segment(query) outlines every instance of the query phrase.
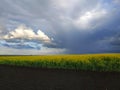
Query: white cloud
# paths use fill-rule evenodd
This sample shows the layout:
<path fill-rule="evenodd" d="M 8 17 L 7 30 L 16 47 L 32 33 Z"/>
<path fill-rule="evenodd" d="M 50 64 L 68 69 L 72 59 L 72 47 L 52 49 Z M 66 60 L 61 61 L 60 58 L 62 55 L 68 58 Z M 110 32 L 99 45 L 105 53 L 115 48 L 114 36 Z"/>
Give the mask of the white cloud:
<path fill-rule="evenodd" d="M 94 9 L 90 11 L 85 12 L 83 15 L 81 15 L 74 21 L 75 26 L 79 28 L 82 28 L 82 29 L 88 29 L 92 27 L 94 27 L 97 22 L 97 20 L 99 20 L 103 18 L 106 17 L 107 11 L 103 9 L 98 9 L 98 10 L 97 9 Z M 95 23 L 94 23 L 95 22 Z M 94 25 L 93 25 L 94 24 Z"/>
<path fill-rule="evenodd" d="M 51 40 L 45 33 L 40 30 L 38 30 L 36 34 L 31 28 L 27 27 L 24 25 L 20 25 L 19 27 L 12 31 L 8 32 L 8 34 L 3 36 L 3 37 L 0 38 L 7 40 L 16 39 L 20 39 L 25 40 L 23 39 L 30 40 L 36 40 L 40 41 L 44 43 L 50 43 L 51 41 Z"/>

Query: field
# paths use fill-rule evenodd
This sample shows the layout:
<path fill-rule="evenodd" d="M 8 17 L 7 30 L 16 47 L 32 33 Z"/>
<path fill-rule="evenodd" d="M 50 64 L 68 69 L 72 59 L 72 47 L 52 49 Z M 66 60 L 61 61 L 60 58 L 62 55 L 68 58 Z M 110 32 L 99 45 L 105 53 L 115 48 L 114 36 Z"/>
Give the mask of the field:
<path fill-rule="evenodd" d="M 24 67 L 8 66 L 0 65 L 0 90 L 120 90 L 120 73 L 118 72 L 96 72 L 76 70 L 56 69 L 52 69 L 38 68 Z"/>
<path fill-rule="evenodd" d="M 95 71 L 108 71 L 110 72 L 115 71 L 120 72 L 120 54 L 91 54 L 83 55 L 85 54 L 81 55 L 83 54 L 79 55 L 51 55 L 43 56 L 45 55 L 41 56 L 0 56 L 0 64 L 3 65 L 10 65 L 17 66 L 34 67 L 46 68 L 65 69 L 73 69 L 78 70 Z"/>
<path fill-rule="evenodd" d="M 86 55 L 58 55 L 38 56 L 0 56 L 0 90 L 120 90 L 120 54 L 88 54 Z"/>

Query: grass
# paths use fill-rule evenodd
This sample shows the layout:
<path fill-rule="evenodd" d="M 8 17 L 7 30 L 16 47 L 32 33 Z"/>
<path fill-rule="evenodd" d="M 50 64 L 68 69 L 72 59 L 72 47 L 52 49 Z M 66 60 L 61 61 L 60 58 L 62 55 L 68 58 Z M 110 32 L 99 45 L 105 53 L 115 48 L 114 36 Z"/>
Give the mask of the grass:
<path fill-rule="evenodd" d="M 115 71 L 120 72 L 120 54 L 87 54 L 85 55 L 56 55 L 40 56 L 0 56 L 0 64 L 5 65 L 23 66 L 30 67 L 36 67 L 49 68 L 66 69 L 71 69 L 82 70 L 99 71 Z"/>

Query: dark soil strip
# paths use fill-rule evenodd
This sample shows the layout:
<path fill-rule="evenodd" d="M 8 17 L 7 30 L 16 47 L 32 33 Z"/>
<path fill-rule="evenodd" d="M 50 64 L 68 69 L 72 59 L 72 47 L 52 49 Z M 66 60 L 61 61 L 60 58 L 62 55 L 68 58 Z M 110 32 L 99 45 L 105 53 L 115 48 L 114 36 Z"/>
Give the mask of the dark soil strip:
<path fill-rule="evenodd" d="M 85 71 L 67 70 L 49 69 L 35 68 L 16 67 L 12 66 L 6 66 L 0 65 L 0 90 L 120 90 L 120 71 L 119 73 L 115 72 L 95 72 Z"/>

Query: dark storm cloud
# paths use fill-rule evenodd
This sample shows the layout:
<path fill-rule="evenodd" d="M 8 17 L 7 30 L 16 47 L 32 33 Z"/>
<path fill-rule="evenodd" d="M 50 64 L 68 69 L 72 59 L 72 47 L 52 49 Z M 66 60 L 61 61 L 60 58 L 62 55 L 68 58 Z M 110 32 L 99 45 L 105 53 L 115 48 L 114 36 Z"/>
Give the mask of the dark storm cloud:
<path fill-rule="evenodd" d="M 26 44 L 22 46 L 17 44 L 18 42 L 19 44 L 21 40 L 17 40 L 16 38 L 8 40 L 6 40 L 6 44 L 4 46 L 12 47 L 13 48 L 17 48 L 20 46 L 26 48 L 35 48 L 34 45 L 41 44 L 45 47 L 54 48 L 61 48 L 61 49 L 65 48 L 67 51 L 67 53 L 86 53 L 103 52 L 107 51 L 112 52 L 117 47 L 115 45 L 116 43 L 118 48 L 119 41 L 116 36 L 116 35 L 120 30 L 120 4 L 118 4 L 119 0 L 1 0 L 0 7 L 0 23 L 3 22 L 0 25 L 4 26 L 7 29 L 4 29 L 0 27 L 0 31 L 11 32 L 18 26 L 21 24 L 25 24 L 28 27 L 32 28 L 35 33 L 40 29 L 51 39 L 53 39 L 51 43 L 42 43 L 35 40 L 34 39 L 25 41 L 27 43 Z M 110 42 L 109 39 L 105 39 L 108 38 L 112 38 L 110 37 L 114 37 L 114 41 Z M 12 46 L 11 44 L 10 46 L 10 41 L 12 43 L 17 43 Z M 7 33 L 1 34 L 3 36 L 7 35 Z M 112 47 L 110 46 L 115 46 L 115 47 L 110 48 Z M 31 43 L 32 41 L 32 47 L 31 45 L 30 47 Z M 27 45 L 28 47 L 25 46 Z"/>
<path fill-rule="evenodd" d="M 118 35 L 112 38 L 111 39 L 111 44 L 115 46 L 119 46 L 120 48 L 120 34 L 118 34 Z"/>

